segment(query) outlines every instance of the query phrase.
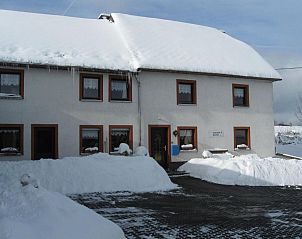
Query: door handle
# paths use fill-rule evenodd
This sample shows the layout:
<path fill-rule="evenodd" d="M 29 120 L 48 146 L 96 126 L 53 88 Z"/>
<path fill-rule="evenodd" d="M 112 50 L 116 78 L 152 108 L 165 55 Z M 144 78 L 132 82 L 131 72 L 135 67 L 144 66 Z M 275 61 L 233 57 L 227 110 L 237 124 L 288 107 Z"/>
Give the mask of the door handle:
<path fill-rule="evenodd" d="M 167 150 L 167 146 L 166 145 L 163 147 L 166 152 Z"/>

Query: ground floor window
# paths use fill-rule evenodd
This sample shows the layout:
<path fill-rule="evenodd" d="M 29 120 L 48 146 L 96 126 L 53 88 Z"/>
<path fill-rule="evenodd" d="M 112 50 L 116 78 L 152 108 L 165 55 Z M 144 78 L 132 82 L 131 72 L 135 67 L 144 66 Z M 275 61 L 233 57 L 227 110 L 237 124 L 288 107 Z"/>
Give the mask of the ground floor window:
<path fill-rule="evenodd" d="M 0 154 L 8 155 L 23 154 L 23 125 L 11 124 L 3 124 L 1 125 L 0 126 Z"/>
<path fill-rule="evenodd" d="M 83 154 L 90 154 L 99 152 L 103 152 L 103 126 L 101 125 L 81 125 L 80 128 L 80 153 Z"/>
<path fill-rule="evenodd" d="M 237 149 L 241 148 L 243 149 L 250 148 L 250 128 L 248 127 L 234 127 L 234 147 Z"/>
<path fill-rule="evenodd" d="M 178 141 L 180 148 L 180 150 L 192 150 L 197 149 L 197 127 L 190 127 L 192 126 L 186 127 L 188 126 L 181 126 L 183 127 L 178 127 Z"/>
<path fill-rule="evenodd" d="M 133 129 L 132 125 L 111 125 L 109 126 L 110 140 L 110 152 L 114 152 L 118 151 L 119 145 L 122 143 L 127 143 L 132 150 L 133 133 Z"/>

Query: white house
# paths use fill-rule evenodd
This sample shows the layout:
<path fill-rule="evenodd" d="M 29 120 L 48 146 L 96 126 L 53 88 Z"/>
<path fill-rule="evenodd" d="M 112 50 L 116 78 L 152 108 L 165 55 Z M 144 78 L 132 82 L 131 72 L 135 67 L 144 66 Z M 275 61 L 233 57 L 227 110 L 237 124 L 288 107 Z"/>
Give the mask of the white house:
<path fill-rule="evenodd" d="M 67 156 L 83 155 L 99 151 L 114 152 L 121 142 L 128 143 L 133 150 L 140 145 L 148 147 L 150 154 L 164 166 L 170 165 L 174 162 L 182 162 L 199 155 L 206 149 L 225 149 L 236 154 L 249 153 L 256 153 L 262 156 L 274 156 L 273 101 L 273 82 L 281 79 L 280 75 L 250 46 L 216 29 L 197 25 L 172 21 L 119 14 L 104 15 L 99 19 L 87 19 L 0 10 L 0 160 L 15 160 L 49 158 L 59 158 Z M 180 145 L 180 154 L 176 151 L 173 145 Z"/>

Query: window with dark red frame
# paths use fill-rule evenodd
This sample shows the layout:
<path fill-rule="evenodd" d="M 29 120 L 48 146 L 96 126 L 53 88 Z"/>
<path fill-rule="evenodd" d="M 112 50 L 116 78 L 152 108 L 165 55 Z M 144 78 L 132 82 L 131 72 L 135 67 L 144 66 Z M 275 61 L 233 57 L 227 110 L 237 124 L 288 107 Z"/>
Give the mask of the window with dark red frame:
<path fill-rule="evenodd" d="M 192 150 L 197 149 L 197 127 L 184 126 L 182 127 L 178 127 L 178 140 L 180 148 L 180 150 Z"/>
<path fill-rule="evenodd" d="M 110 152 L 117 152 L 121 143 L 125 143 L 128 144 L 131 149 L 133 148 L 133 143 L 132 145 L 133 139 L 133 126 L 131 125 L 111 125 L 109 126 L 110 142 Z"/>
<path fill-rule="evenodd" d="M 103 152 L 103 126 L 101 125 L 81 125 L 80 128 L 80 153 L 83 154 L 91 154 L 99 152 Z"/>
<path fill-rule="evenodd" d="M 23 97 L 24 95 L 24 71 L 22 70 L 18 70 L 0 69 L 0 97 Z"/>
<path fill-rule="evenodd" d="M 247 85 L 238 84 L 234 84 L 232 85 L 233 93 L 233 106 L 237 106 L 248 107 L 249 105 L 249 86 Z"/>
<path fill-rule="evenodd" d="M 177 80 L 177 104 L 196 104 L 196 81 L 188 80 Z"/>
<path fill-rule="evenodd" d="M 234 127 L 234 148 L 239 148 L 243 149 L 250 148 L 250 128 L 248 127 Z"/>
<path fill-rule="evenodd" d="M 112 75 L 110 75 L 109 78 L 109 101 L 132 101 L 132 79 L 126 76 Z"/>
<path fill-rule="evenodd" d="M 81 73 L 80 76 L 80 100 L 103 100 L 103 79 L 102 75 L 93 74 L 89 74 Z"/>
<path fill-rule="evenodd" d="M 4 124 L 0 125 L 0 155 L 10 155 L 23 154 L 23 125 L 11 124 L 2 125 Z"/>

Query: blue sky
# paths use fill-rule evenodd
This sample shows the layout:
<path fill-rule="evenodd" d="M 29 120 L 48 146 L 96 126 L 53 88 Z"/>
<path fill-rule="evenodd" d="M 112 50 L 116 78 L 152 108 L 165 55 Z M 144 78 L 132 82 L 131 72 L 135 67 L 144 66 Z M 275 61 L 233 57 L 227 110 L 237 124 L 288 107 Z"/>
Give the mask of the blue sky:
<path fill-rule="evenodd" d="M 302 66 L 302 13 L 301 15 L 302 4 L 302 0 L 185 0 L 124 0 L 122 1 L 114 0 L 27 0 L 0 0 L 0 8 L 4 9 L 45 13 L 82 17 L 95 18 L 101 13 L 118 12 L 151 17 L 175 20 L 210 26 L 225 30 L 230 35 L 248 43 L 258 50 L 275 68 L 290 66 Z M 302 94 L 302 86 L 299 84 L 302 79 L 302 70 L 280 71 L 285 81 L 275 84 L 274 100 L 275 118 L 279 121 L 297 121 L 294 114 L 296 103 L 297 94 Z"/>

